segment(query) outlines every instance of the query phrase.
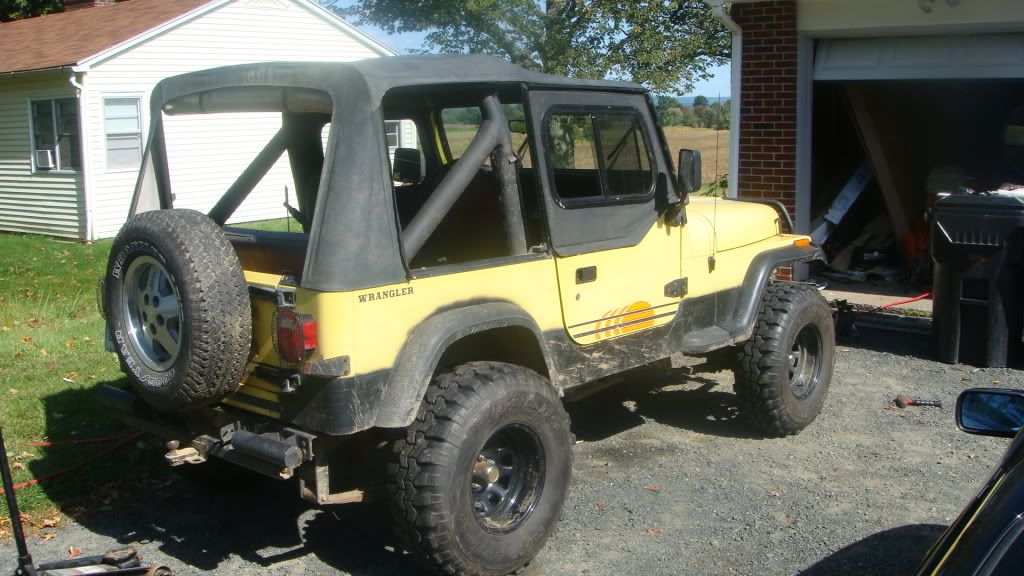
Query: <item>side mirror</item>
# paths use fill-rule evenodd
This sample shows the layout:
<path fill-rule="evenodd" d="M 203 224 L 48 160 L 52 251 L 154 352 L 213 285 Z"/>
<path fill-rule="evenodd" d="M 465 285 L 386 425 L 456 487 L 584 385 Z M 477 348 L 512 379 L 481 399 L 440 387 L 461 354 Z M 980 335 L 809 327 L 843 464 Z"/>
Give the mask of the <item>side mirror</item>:
<path fill-rule="evenodd" d="M 678 192 L 681 194 L 694 192 L 700 189 L 702 177 L 701 172 L 701 155 L 699 151 L 686 149 L 681 149 L 679 152 L 677 183 Z"/>
<path fill-rule="evenodd" d="M 418 184 L 425 178 L 425 164 L 423 155 L 420 150 L 413 148 L 397 148 L 394 153 L 392 176 L 393 180 L 405 184 Z"/>
<path fill-rule="evenodd" d="M 1002 437 L 1014 437 L 1024 424 L 1024 391 L 994 388 L 973 388 L 963 391 L 958 398 L 955 411 L 956 423 L 961 430 L 973 434 Z"/>
<path fill-rule="evenodd" d="M 525 119 L 513 119 L 508 121 L 508 127 L 510 133 L 521 134 L 527 134 L 527 125 Z"/>

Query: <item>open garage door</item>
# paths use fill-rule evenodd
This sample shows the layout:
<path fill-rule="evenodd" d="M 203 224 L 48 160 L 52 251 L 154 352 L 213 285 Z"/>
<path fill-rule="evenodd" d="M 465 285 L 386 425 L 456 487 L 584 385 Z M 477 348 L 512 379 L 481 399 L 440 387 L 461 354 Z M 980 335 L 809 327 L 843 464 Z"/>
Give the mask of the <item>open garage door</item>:
<path fill-rule="evenodd" d="M 1005 34 L 821 39 L 816 41 L 812 106 L 801 122 L 811 121 L 811 184 L 809 209 L 811 226 L 829 257 L 831 268 L 824 272 L 833 286 L 844 279 L 859 287 L 867 284 L 896 298 L 926 292 L 931 281 L 929 246 L 929 213 L 939 197 L 949 193 L 1009 191 L 1024 188 L 1024 33 Z"/>
<path fill-rule="evenodd" d="M 902 37 L 823 39 L 818 41 L 815 59 L 815 80 L 829 81 L 943 79 L 997 79 L 1024 78 L 1024 34 L 957 35 Z"/>

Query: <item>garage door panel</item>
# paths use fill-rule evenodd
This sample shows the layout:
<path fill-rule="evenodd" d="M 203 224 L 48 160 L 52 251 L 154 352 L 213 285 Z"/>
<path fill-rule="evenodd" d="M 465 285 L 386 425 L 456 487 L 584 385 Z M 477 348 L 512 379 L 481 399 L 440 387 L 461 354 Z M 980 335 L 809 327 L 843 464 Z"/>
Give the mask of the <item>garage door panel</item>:
<path fill-rule="evenodd" d="M 945 79 L 1024 78 L 1024 34 L 992 34 L 981 35 L 822 39 L 818 41 L 815 62 L 815 79 L 829 81 L 866 80 Z"/>

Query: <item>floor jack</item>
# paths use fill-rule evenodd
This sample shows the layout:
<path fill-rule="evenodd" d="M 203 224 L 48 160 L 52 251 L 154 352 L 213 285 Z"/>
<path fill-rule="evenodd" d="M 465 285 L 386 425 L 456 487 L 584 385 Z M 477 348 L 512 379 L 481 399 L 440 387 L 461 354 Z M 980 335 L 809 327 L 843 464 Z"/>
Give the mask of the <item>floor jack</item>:
<path fill-rule="evenodd" d="M 2 431 L 0 427 L 0 475 L 10 517 L 13 534 L 16 542 L 18 557 L 18 567 L 15 576 L 72 576 L 86 574 L 154 576 L 173 576 L 173 572 L 167 567 L 143 564 L 141 558 L 133 547 L 124 548 L 110 551 L 103 555 L 85 556 L 35 565 L 29 553 L 17 502 Z"/>

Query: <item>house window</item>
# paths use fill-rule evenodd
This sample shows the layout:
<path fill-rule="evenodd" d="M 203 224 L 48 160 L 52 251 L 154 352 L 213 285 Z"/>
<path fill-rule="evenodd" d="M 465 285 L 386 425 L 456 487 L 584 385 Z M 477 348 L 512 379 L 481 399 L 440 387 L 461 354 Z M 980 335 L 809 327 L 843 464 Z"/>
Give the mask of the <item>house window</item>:
<path fill-rule="evenodd" d="M 106 144 L 106 166 L 108 170 L 119 170 L 138 169 L 141 163 L 142 149 L 140 99 L 135 97 L 113 97 L 104 99 L 104 120 Z"/>
<path fill-rule="evenodd" d="M 69 171 L 81 169 L 81 144 L 78 115 L 78 104 L 75 98 L 58 99 L 34 100 L 31 104 L 33 166 L 38 171 L 64 170 Z"/>
<path fill-rule="evenodd" d="M 390 153 L 393 154 L 395 150 L 401 146 L 401 121 L 385 121 L 385 133 L 387 145 Z"/>

